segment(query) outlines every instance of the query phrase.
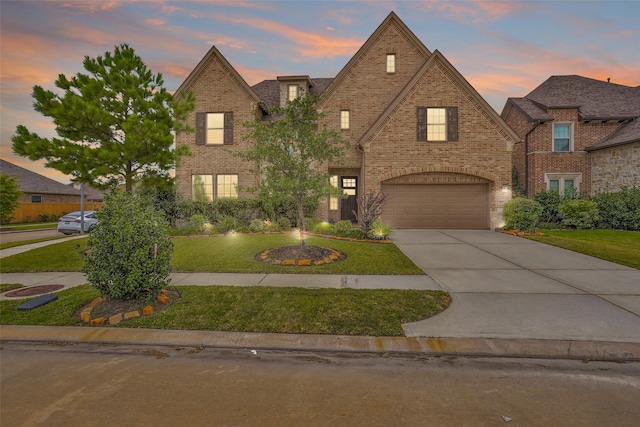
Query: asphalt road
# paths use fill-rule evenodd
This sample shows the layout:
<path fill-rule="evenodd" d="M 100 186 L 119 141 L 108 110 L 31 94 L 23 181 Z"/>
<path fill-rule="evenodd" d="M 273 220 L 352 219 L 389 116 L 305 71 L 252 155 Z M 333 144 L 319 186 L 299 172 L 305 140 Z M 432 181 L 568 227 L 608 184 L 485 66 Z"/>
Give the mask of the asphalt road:
<path fill-rule="evenodd" d="M 10 232 L 4 232 L 0 233 L 0 243 L 5 243 L 21 241 L 37 239 L 45 238 L 50 237 L 60 237 L 65 236 L 61 233 L 60 233 L 55 229 L 38 230 L 34 231 Z"/>
<path fill-rule="evenodd" d="M 289 426 L 503 426 L 636 426 L 640 415 L 640 363 L 622 364 L 555 360 L 435 357 L 405 357 L 387 354 L 360 354 L 296 353 L 192 348 L 67 344 L 5 343 L 0 349 L 0 426 L 68 425 L 99 426 L 125 425 L 130 426 Z"/>

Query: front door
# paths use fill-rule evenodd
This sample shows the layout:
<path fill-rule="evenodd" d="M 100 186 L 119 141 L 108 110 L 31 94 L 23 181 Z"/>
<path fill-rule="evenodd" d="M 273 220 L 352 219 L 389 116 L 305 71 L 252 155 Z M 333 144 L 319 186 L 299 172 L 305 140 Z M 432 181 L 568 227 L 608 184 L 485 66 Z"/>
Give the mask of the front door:
<path fill-rule="evenodd" d="M 340 186 L 348 197 L 341 200 L 341 220 L 349 220 L 353 222 L 357 220 L 354 212 L 357 212 L 357 177 L 353 176 L 347 177 L 340 177 Z"/>

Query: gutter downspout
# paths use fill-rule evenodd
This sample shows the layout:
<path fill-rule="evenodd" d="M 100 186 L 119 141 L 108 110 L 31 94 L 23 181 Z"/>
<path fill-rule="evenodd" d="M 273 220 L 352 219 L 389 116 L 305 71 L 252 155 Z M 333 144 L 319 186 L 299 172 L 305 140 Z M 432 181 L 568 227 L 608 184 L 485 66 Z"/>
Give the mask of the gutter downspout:
<path fill-rule="evenodd" d="M 530 196 L 529 195 L 529 140 L 529 136 L 539 125 L 543 123 L 543 122 L 539 120 L 535 122 L 533 126 L 525 135 L 525 173 L 524 192 L 526 197 Z"/>

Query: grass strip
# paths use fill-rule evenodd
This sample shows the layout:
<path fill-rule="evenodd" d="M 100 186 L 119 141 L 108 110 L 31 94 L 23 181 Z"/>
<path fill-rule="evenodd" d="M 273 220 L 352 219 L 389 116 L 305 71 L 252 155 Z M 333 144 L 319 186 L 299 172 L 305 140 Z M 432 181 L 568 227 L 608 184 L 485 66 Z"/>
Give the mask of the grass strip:
<path fill-rule="evenodd" d="M 117 327 L 164 329 L 278 333 L 388 336 L 403 336 L 402 324 L 428 318 L 441 312 L 449 306 L 451 299 L 447 293 L 439 291 L 399 290 L 323 289 L 213 286 L 204 287 L 192 286 L 182 286 L 175 288 L 181 295 L 179 300 L 163 311 L 121 323 Z M 16 307 L 24 301 L 0 301 L 0 318 L 2 324 L 29 325 L 80 325 L 79 320 L 72 318 L 74 311 L 99 295 L 88 284 L 59 292 L 59 300 L 36 309 L 24 312 L 17 311 Z"/>
<path fill-rule="evenodd" d="M 526 236 L 527 239 L 533 240 L 581 253 L 630 267 L 640 269 L 640 232 L 617 230 L 540 230 L 545 236 Z"/>
<path fill-rule="evenodd" d="M 25 245 L 47 241 L 61 239 L 67 237 L 62 235 L 61 236 L 51 237 L 36 239 L 26 240 L 13 242 L 9 242 L 0 244 L 0 250 Z"/>

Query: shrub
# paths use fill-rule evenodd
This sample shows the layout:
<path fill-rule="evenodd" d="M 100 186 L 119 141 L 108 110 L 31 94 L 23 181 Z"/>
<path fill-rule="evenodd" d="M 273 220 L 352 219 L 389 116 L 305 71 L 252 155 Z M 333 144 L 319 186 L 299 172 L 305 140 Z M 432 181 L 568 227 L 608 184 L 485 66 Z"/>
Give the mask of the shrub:
<path fill-rule="evenodd" d="M 231 216 L 225 215 L 220 218 L 218 222 L 218 230 L 222 233 L 226 233 L 230 231 L 236 230 L 238 228 L 238 224 L 235 218 Z"/>
<path fill-rule="evenodd" d="M 266 227 L 265 221 L 260 219 L 256 219 L 252 220 L 249 226 L 250 231 L 254 233 L 263 232 L 265 231 Z"/>
<path fill-rule="evenodd" d="M 559 206 L 563 199 L 558 191 L 548 191 L 544 190 L 535 194 L 534 199 L 537 202 L 541 205 L 542 209 L 539 219 L 540 222 L 549 223 L 554 223 L 559 224 L 561 220 L 559 216 Z"/>
<path fill-rule="evenodd" d="M 206 220 L 203 214 L 195 214 L 190 218 L 189 223 L 189 228 L 193 230 L 193 231 L 200 232 L 204 231 L 205 227 Z"/>
<path fill-rule="evenodd" d="M 392 227 L 386 224 L 378 217 L 372 224 L 367 235 L 366 234 L 367 238 L 374 240 L 385 240 L 389 238 L 393 231 Z"/>
<path fill-rule="evenodd" d="M 279 217 L 277 221 L 278 226 L 283 230 L 287 230 L 291 228 L 291 222 L 288 217 L 282 216 L 284 217 Z"/>
<path fill-rule="evenodd" d="M 311 218 L 304 217 L 304 229 L 309 231 L 313 230 L 314 227 L 316 223 L 316 221 Z"/>
<path fill-rule="evenodd" d="M 106 195 L 106 205 L 97 215 L 99 222 L 94 227 L 88 241 L 88 250 L 83 269 L 89 283 L 103 295 L 109 298 L 122 300 L 143 299 L 150 300 L 157 296 L 162 288 L 168 285 L 173 245 L 167 234 L 167 223 L 162 213 L 155 210 L 140 198 L 128 193 Z"/>
<path fill-rule="evenodd" d="M 325 221 L 320 221 L 316 223 L 315 223 L 311 231 L 316 234 L 329 235 L 333 235 L 335 232 L 334 226 L 331 224 Z"/>
<path fill-rule="evenodd" d="M 370 191 L 357 197 L 358 211 L 356 217 L 359 225 L 364 235 L 367 236 L 372 224 L 378 219 L 382 212 L 383 207 L 388 201 L 390 199 L 387 193 L 385 193 L 374 191 Z"/>
<path fill-rule="evenodd" d="M 562 224 L 568 227 L 583 229 L 594 228 L 595 222 L 599 220 L 598 209 L 596 203 L 592 201 L 584 199 L 577 199 L 575 200 L 566 200 L 559 206 L 559 215 L 562 221 Z"/>
<path fill-rule="evenodd" d="M 23 194 L 20 190 L 17 182 L 15 178 L 4 173 L 0 173 L 0 224 L 5 224 L 10 222 L 14 218 L 13 214 L 14 210 L 18 207 L 20 198 Z"/>
<path fill-rule="evenodd" d="M 524 230 L 533 228 L 536 224 L 542 211 L 542 206 L 534 200 L 523 198 L 516 198 L 509 201 L 504 205 L 503 214 L 506 224 L 505 226 L 510 229 L 515 229 Z"/>
<path fill-rule="evenodd" d="M 623 188 L 622 190 L 615 192 L 597 194 L 593 199 L 597 204 L 600 217 L 599 227 L 606 228 L 629 230 L 640 230 L 640 187 L 633 188 Z"/>
<path fill-rule="evenodd" d="M 341 220 L 336 223 L 334 227 L 335 229 L 336 235 L 337 235 L 341 237 L 351 237 L 353 233 L 354 229 L 351 221 L 347 220 Z"/>

